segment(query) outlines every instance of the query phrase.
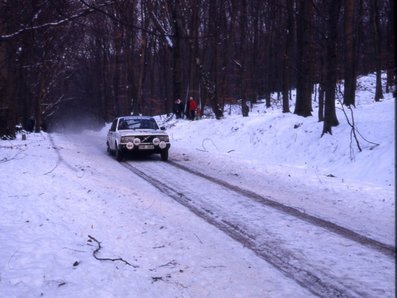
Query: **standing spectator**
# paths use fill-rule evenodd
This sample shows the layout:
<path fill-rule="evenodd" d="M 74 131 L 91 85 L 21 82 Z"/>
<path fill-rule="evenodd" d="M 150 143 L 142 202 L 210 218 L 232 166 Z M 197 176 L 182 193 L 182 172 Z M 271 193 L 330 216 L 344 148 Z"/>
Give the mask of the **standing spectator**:
<path fill-rule="evenodd" d="M 197 106 L 195 114 L 195 118 L 196 120 L 200 120 L 202 115 L 202 112 L 199 106 Z"/>
<path fill-rule="evenodd" d="M 190 120 L 194 120 L 195 118 L 195 112 L 197 108 L 197 104 L 195 100 L 194 101 L 193 97 L 190 97 L 188 104 L 188 113 L 189 113 L 188 115 Z"/>
<path fill-rule="evenodd" d="M 182 120 L 184 117 L 185 106 L 184 101 L 183 103 L 180 99 L 179 102 L 179 109 Z"/>
<path fill-rule="evenodd" d="M 182 102 L 179 98 L 175 100 L 174 105 L 174 114 L 175 114 L 177 119 L 181 118 L 182 116 L 183 109 L 182 111 L 181 107 Z"/>
<path fill-rule="evenodd" d="M 27 121 L 26 131 L 27 130 L 29 132 L 33 132 L 35 127 L 35 119 L 32 115 Z"/>

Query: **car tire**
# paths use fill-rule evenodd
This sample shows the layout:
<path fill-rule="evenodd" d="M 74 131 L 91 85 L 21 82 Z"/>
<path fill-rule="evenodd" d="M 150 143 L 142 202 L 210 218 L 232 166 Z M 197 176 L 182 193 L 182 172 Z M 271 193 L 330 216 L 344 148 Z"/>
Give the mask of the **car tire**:
<path fill-rule="evenodd" d="M 164 150 L 166 151 L 162 151 L 161 154 L 161 160 L 166 161 L 168 160 L 168 150 Z"/>
<path fill-rule="evenodd" d="M 121 150 L 117 148 L 119 147 L 117 145 L 116 143 L 115 156 L 115 157 L 117 161 L 121 161 L 123 158 L 123 154 Z"/>
<path fill-rule="evenodd" d="M 109 155 L 113 155 L 113 152 L 110 148 L 109 144 L 107 142 L 107 152 Z"/>

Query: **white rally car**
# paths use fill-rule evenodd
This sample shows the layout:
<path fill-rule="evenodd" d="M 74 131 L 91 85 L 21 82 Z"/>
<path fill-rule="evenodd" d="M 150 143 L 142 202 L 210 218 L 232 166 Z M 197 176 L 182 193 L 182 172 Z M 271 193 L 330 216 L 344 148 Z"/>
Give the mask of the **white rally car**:
<path fill-rule="evenodd" d="M 152 154 L 160 154 L 163 161 L 168 160 L 168 151 L 170 147 L 169 137 L 163 126 L 160 129 L 156 121 L 153 117 L 145 116 L 124 116 L 115 118 L 107 135 L 107 139 L 106 143 L 108 152 L 115 155 L 115 156 L 118 161 L 122 160 L 125 153 L 129 153 L 138 152 Z"/>

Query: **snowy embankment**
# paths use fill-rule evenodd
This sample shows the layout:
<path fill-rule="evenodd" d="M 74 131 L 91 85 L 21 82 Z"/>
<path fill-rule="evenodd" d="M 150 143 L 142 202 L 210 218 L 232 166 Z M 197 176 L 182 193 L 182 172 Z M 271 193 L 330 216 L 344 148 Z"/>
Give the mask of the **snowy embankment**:
<path fill-rule="evenodd" d="M 373 103 L 374 87 L 374 75 L 359 78 L 356 99 L 356 107 L 351 111 L 338 105 L 337 114 L 340 125 L 333 128 L 333 134 L 321 136 L 323 123 L 318 121 L 316 116 L 304 118 L 293 114 L 283 114 L 280 107 L 265 108 L 264 103 L 255 105 L 248 118 L 244 118 L 234 112 L 219 121 L 212 119 L 203 119 L 199 121 L 181 121 L 171 122 L 169 131 L 174 145 L 171 156 L 183 161 L 193 168 L 216 172 L 219 177 L 240 185 L 310 214 L 319 216 L 391 245 L 395 243 L 395 100 L 391 94 L 386 94 L 383 102 Z M 361 153 L 358 148 L 348 121 L 352 123 L 352 114 Z M 317 115 L 317 107 L 315 101 L 313 115 Z"/>
<path fill-rule="evenodd" d="M 348 124 L 344 113 L 339 104 L 337 106 L 337 116 L 340 123 L 339 127 L 334 127 L 332 135 L 327 134 L 321 137 L 323 122 L 318 122 L 316 101 L 313 105 L 313 117 L 304 118 L 293 114 L 281 114 L 281 107 L 274 107 L 266 109 L 264 104 L 255 104 L 248 118 L 244 118 L 236 114 L 228 115 L 222 120 L 206 119 L 192 123 L 184 121 L 177 122 L 170 130 L 174 140 L 179 147 L 216 154 L 227 155 L 239 160 L 243 160 L 270 166 L 298 169 L 303 169 L 319 175 L 334 175 L 338 180 L 342 179 L 356 183 L 367 184 L 388 189 L 394 189 L 395 162 L 394 158 L 395 146 L 395 101 L 390 93 L 385 95 L 385 99 L 378 103 L 373 103 L 374 77 L 370 76 L 359 79 L 356 103 L 357 107 L 352 109 L 358 141 L 363 152 L 359 152 L 356 142 L 352 134 L 352 128 Z M 343 107 L 351 123 L 352 117 L 351 111 Z"/>

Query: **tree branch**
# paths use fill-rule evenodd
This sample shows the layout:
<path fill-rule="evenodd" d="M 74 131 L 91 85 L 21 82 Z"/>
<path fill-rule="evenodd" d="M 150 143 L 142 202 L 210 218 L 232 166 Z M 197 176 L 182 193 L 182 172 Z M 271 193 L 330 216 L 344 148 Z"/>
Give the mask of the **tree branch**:
<path fill-rule="evenodd" d="M 12 33 L 1 35 L 0 36 L 0 42 L 3 42 L 12 39 L 25 32 L 34 31 L 40 29 L 51 27 L 56 27 L 64 24 L 65 23 L 81 17 L 83 17 L 96 11 L 96 9 L 109 5 L 110 3 L 107 2 L 103 4 L 92 8 L 90 7 L 80 12 L 60 20 L 56 20 L 52 22 L 48 22 L 43 24 L 33 26 L 25 27 L 22 28 Z"/>
<path fill-rule="evenodd" d="M 344 104 L 342 103 L 340 99 L 338 99 L 339 104 L 341 105 L 341 109 L 345 116 L 346 120 L 348 124 L 351 128 L 350 136 L 351 138 L 351 144 L 352 142 L 353 137 L 355 141 L 359 152 L 362 152 L 362 149 L 358 139 L 358 135 L 365 141 L 369 143 L 375 145 L 370 148 L 371 151 L 374 147 L 379 146 L 379 144 L 372 142 L 369 141 L 363 137 L 356 127 L 355 122 L 353 110 L 350 106 L 346 107 L 350 110 L 351 118 L 351 122 L 344 108 Z M 339 87 L 338 91 L 341 95 L 342 93 L 342 92 Z M 351 150 L 351 156 L 352 154 L 352 148 Z"/>
<path fill-rule="evenodd" d="M 91 239 L 87 241 L 89 241 L 91 240 L 97 243 L 98 247 L 98 248 L 93 251 L 93 255 L 95 259 L 102 261 L 120 261 L 126 264 L 135 268 L 137 268 L 140 266 L 130 264 L 129 262 L 121 258 L 102 258 L 97 256 L 97 254 L 100 250 L 102 247 L 99 241 L 93 237 L 89 235 L 87 236 Z"/>

